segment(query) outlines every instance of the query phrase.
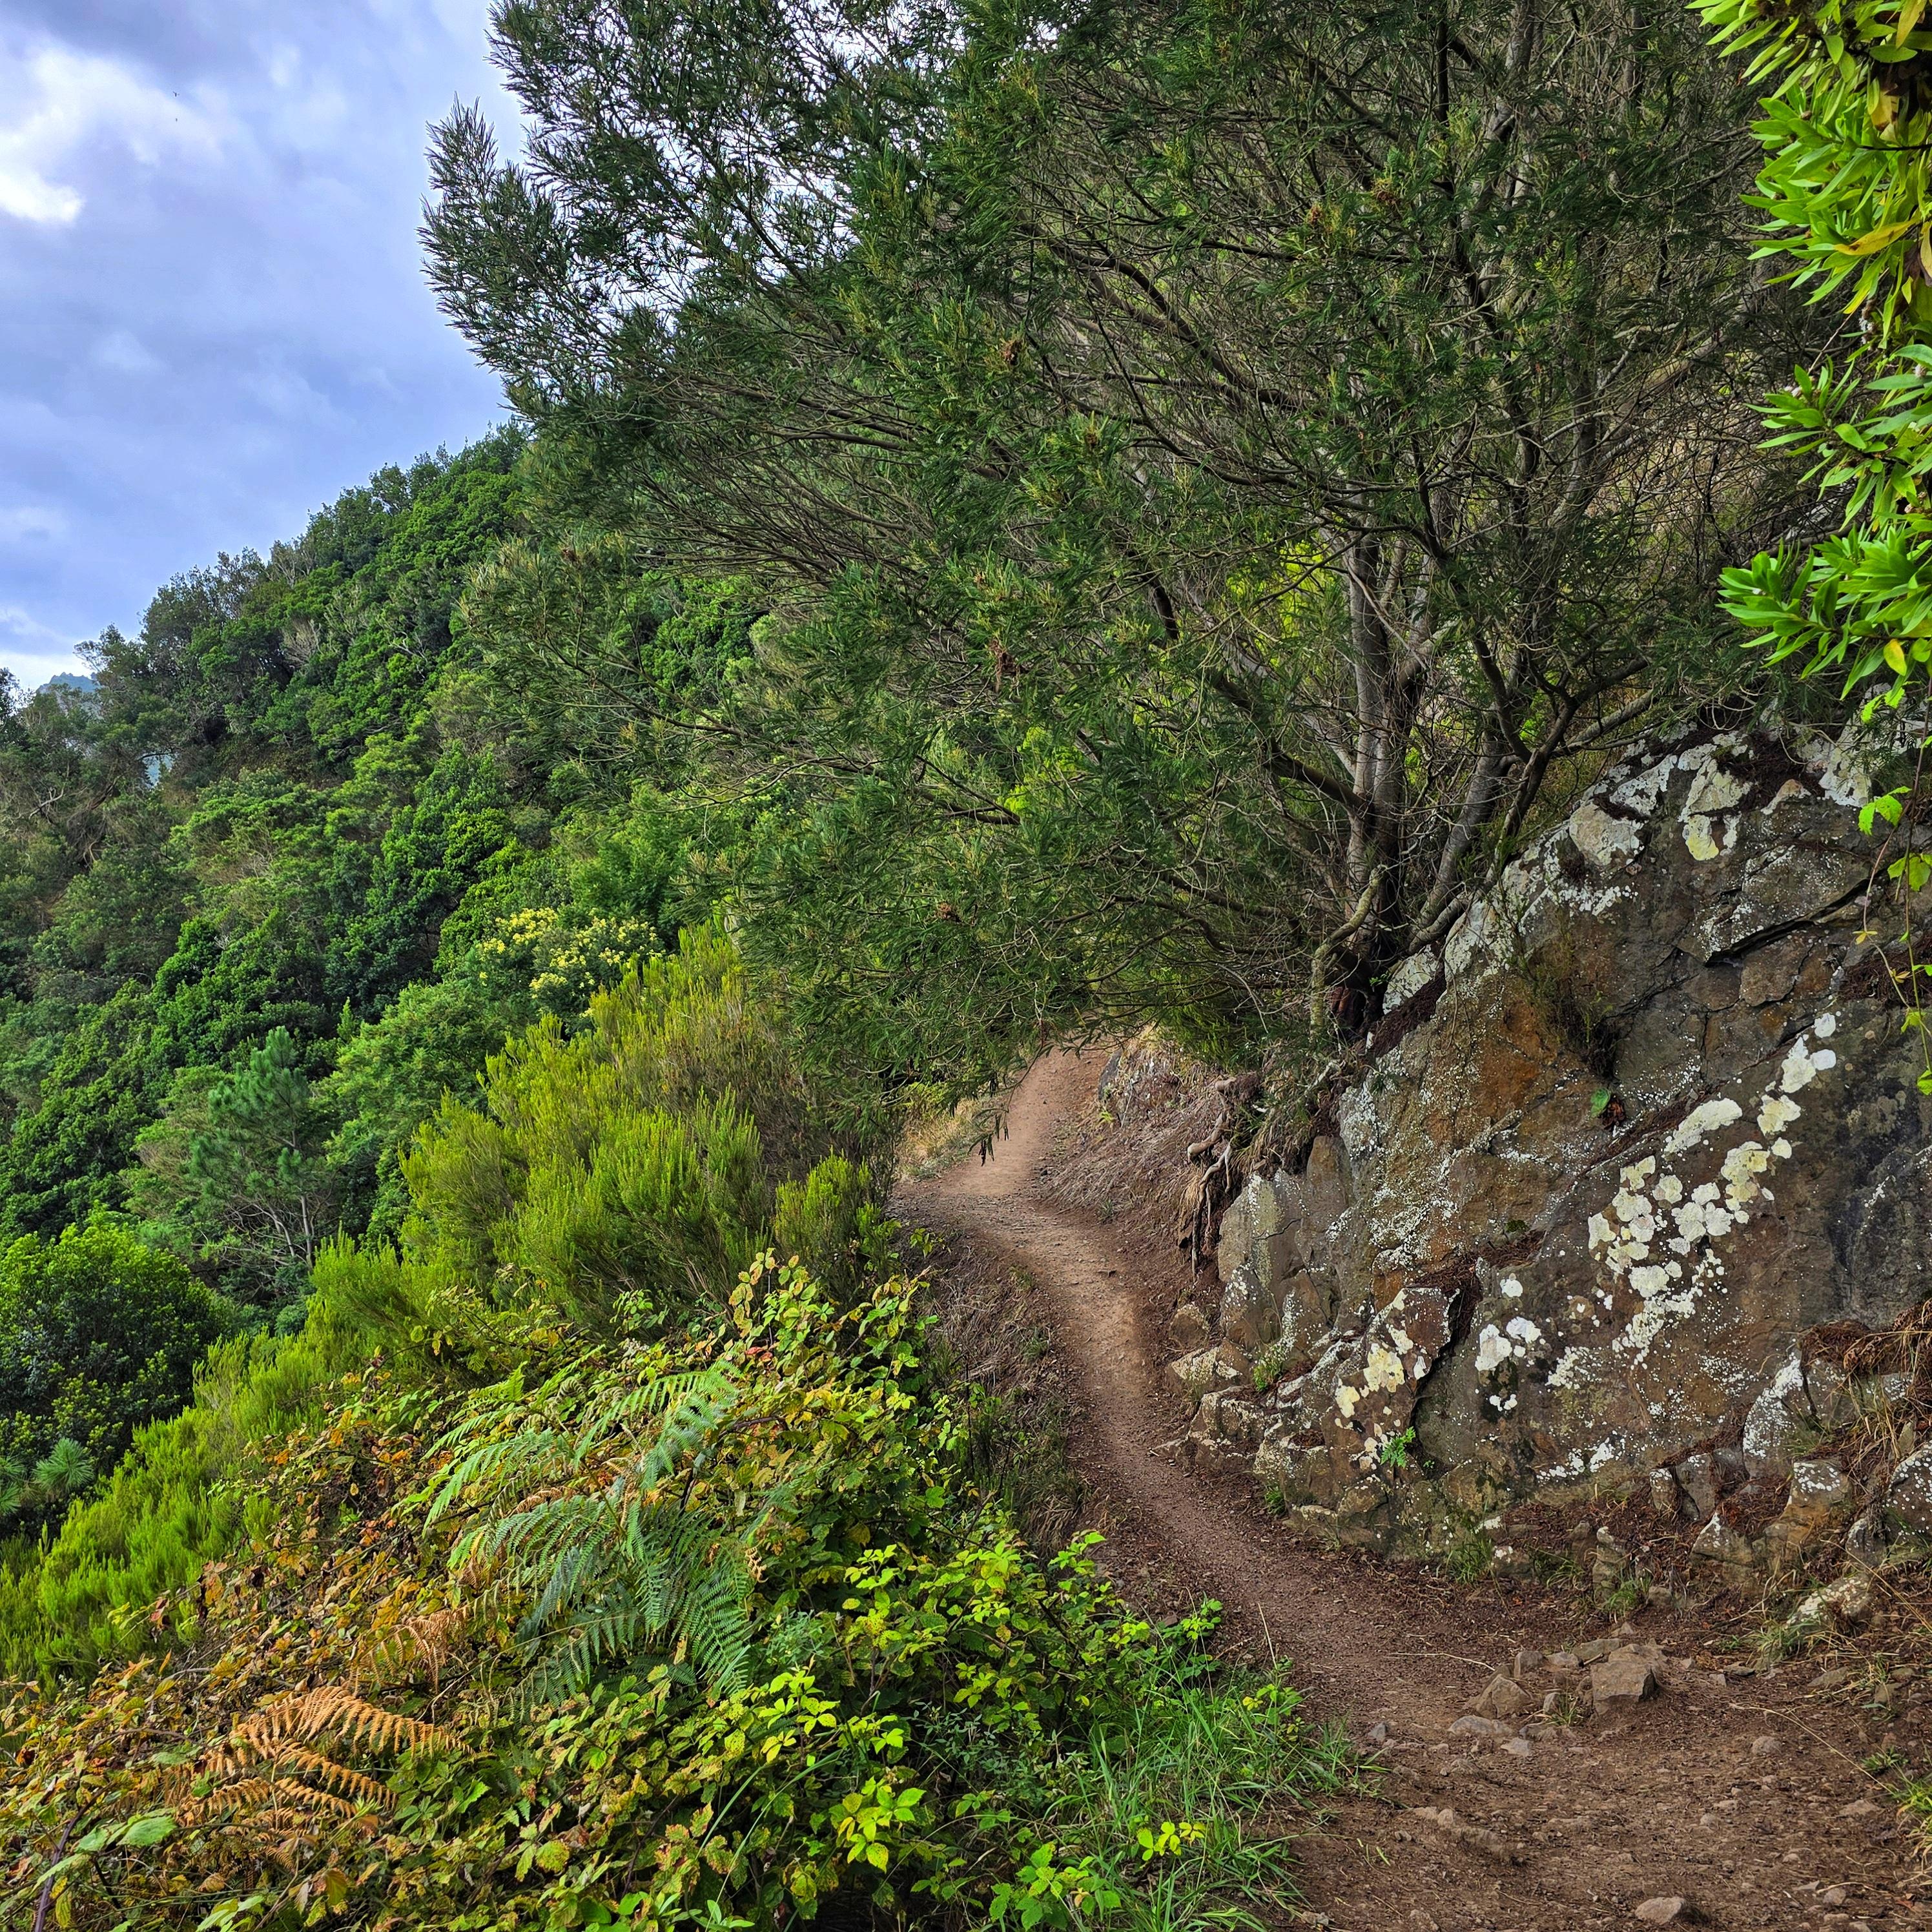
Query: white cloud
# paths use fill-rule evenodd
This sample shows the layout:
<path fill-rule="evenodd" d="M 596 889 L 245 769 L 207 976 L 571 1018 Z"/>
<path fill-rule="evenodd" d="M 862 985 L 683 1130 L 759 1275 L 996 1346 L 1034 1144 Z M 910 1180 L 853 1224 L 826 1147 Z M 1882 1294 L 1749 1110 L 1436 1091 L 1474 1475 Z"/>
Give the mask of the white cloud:
<path fill-rule="evenodd" d="M 382 464 L 443 443 L 457 448 L 502 414 L 501 391 L 438 314 L 424 284 L 416 238 L 425 181 L 425 126 L 455 98 L 482 98 L 511 140 L 518 116 L 486 62 L 486 0 L 0 0 L 0 511 L 45 506 L 66 518 L 60 533 L 0 542 L 0 663 L 30 683 L 73 662 L 75 644 L 113 622 L 132 632 L 156 585 L 200 560 L 299 533 L 310 510 Z"/>
<path fill-rule="evenodd" d="M 30 612 L 16 604 L 0 604 L 0 632 L 33 645 L 49 646 L 64 641 L 55 630 L 33 616 Z"/>
<path fill-rule="evenodd" d="M 286 422 L 323 422 L 335 418 L 340 413 L 334 404 L 299 370 L 288 366 L 278 358 L 266 358 L 261 365 L 236 377 L 238 389 L 255 400 L 262 410 Z"/>
<path fill-rule="evenodd" d="M 126 374 L 144 374 L 154 372 L 162 366 L 159 360 L 130 330 L 116 328 L 102 338 L 94 351 L 94 361 L 102 367 Z"/>
<path fill-rule="evenodd" d="M 11 543 L 32 538 L 50 538 L 64 535 L 68 527 L 67 517 L 57 509 L 43 506 L 23 506 L 10 508 L 0 507 L 0 543 Z"/>
<path fill-rule="evenodd" d="M 4 657 L 5 670 L 12 673 L 28 690 L 56 673 L 85 669 L 80 652 L 80 640 L 54 630 L 17 605 L 0 605 L 0 657 Z"/>
<path fill-rule="evenodd" d="M 0 111 L 0 213 L 40 226 L 68 226 L 76 221 L 86 205 L 86 196 L 67 178 L 84 150 L 103 140 L 116 143 L 143 166 L 153 167 L 176 152 L 212 158 L 220 152 L 226 123 L 218 98 L 204 89 L 194 99 L 169 94 L 116 61 L 57 45 L 46 45 L 20 61 L 0 64 L 0 97 L 12 104 Z"/>

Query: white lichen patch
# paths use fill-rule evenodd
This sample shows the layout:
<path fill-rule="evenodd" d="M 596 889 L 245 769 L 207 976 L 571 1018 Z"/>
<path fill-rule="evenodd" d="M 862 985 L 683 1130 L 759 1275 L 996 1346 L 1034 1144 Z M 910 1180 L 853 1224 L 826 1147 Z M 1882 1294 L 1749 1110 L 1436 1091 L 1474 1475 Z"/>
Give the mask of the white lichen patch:
<path fill-rule="evenodd" d="M 1364 1368 L 1364 1382 L 1367 1392 L 1389 1392 L 1402 1386 L 1406 1378 L 1402 1357 L 1394 1348 L 1378 1342 L 1370 1346 Z"/>
<path fill-rule="evenodd" d="M 1365 1083 L 1351 1088 L 1343 1095 L 1338 1108 L 1339 1136 L 1352 1162 L 1364 1162 L 1384 1140 L 1387 1130 L 1379 1113 L 1376 1092 Z"/>
<path fill-rule="evenodd" d="M 1718 1190 L 1714 1184 L 1707 1184 L 1694 1190 L 1691 1198 L 1673 1210 L 1672 1219 L 1678 1232 L 1669 1245 L 1680 1256 L 1689 1255 L 1699 1241 L 1720 1239 L 1730 1232 L 1733 1217 L 1718 1203 Z"/>
<path fill-rule="evenodd" d="M 1716 1177 L 1687 1184 L 1684 1177 L 1649 1159 L 1624 1166 L 1607 1211 L 1591 1214 L 1586 1228 L 1590 1251 L 1610 1278 L 1599 1286 L 1598 1299 L 1605 1310 L 1614 1312 L 1620 1282 L 1637 1304 L 1610 1347 L 1642 1362 L 1655 1340 L 1672 1321 L 1694 1312 L 1700 1292 L 1722 1281 L 1725 1271 L 1719 1245 L 1750 1220 L 1757 1204 L 1775 1199 L 1762 1178 L 1792 1154 L 1792 1142 L 1780 1133 L 1803 1110 L 1787 1096 L 1838 1064 L 1832 1050 L 1810 1046 L 1811 1032 L 1828 1038 L 1835 1030 L 1835 1016 L 1826 1013 L 1794 1042 L 1756 1106 L 1756 1124 L 1762 1138 L 1741 1139 L 1724 1152 Z M 1663 1147 L 1666 1160 L 1692 1154 L 1715 1134 L 1746 1118 L 1740 1102 L 1722 1095 L 1700 1103 L 1667 1136 Z M 1563 1356 L 1552 1381 L 1571 1374 L 1572 1351 Z M 1660 1241 L 1673 1259 L 1654 1256 L 1652 1248 Z"/>
<path fill-rule="evenodd" d="M 1545 1339 L 1542 1329 L 1526 1316 L 1514 1315 L 1500 1327 L 1493 1323 L 1486 1324 L 1478 1334 L 1476 1362 L 1478 1376 L 1486 1378 L 1500 1376 L 1510 1369 L 1528 1364 L 1543 1351 Z M 1515 1388 L 1506 1384 L 1489 1393 L 1484 1399 L 1489 1408 L 1498 1415 L 1512 1412 L 1518 1405 Z"/>
<path fill-rule="evenodd" d="M 1452 984 L 1472 976 L 1483 976 L 1508 966 L 1526 924 L 1540 908 L 1554 908 L 1568 915 L 1601 918 L 1634 895 L 1630 885 L 1616 878 L 1575 880 L 1566 874 L 1560 862 L 1560 839 L 1546 838 L 1506 868 L 1494 889 L 1475 901 L 1452 926 L 1442 945 L 1444 978 Z M 1601 805 L 1602 789 L 1578 807 L 1565 826 L 1571 842 L 1601 872 L 1623 872 L 1642 849 L 1646 826 L 1678 765 L 1672 754 L 1648 771 L 1618 784 L 1609 796 L 1614 811 Z"/>
<path fill-rule="evenodd" d="M 1679 765 L 1678 756 L 1672 753 L 1634 776 L 1616 784 L 1610 794 L 1613 802 L 1646 818 L 1654 814 Z"/>
<path fill-rule="evenodd" d="M 1566 826 L 1570 839 L 1583 856 L 1600 869 L 1608 870 L 1627 863 L 1636 858 L 1642 850 L 1644 827 L 1641 820 L 1611 814 L 1593 800 L 1587 800 L 1572 814 Z"/>
<path fill-rule="evenodd" d="M 1743 1109 L 1737 1102 L 1724 1096 L 1704 1102 L 1690 1112 L 1665 1140 L 1664 1152 L 1667 1157 L 1673 1157 L 1694 1148 L 1711 1134 L 1743 1118 Z"/>
<path fill-rule="evenodd" d="M 1802 1034 L 1790 1048 L 1780 1071 L 1780 1086 L 1784 1094 L 1789 1095 L 1808 1086 L 1819 1072 L 1829 1070 L 1837 1064 L 1835 1052 L 1829 1048 L 1810 1049 L 1805 1034 Z"/>
<path fill-rule="evenodd" d="M 1720 760 L 1722 753 L 1736 748 L 1737 740 L 1729 735 L 1681 755 L 1679 764 L 1694 772 L 1678 817 L 1686 848 L 1694 860 L 1706 862 L 1734 848 L 1740 823 L 1732 808 L 1741 804 L 1748 790 L 1748 781 L 1724 769 Z"/>
<path fill-rule="evenodd" d="M 1853 742 L 1854 734 L 1848 730 L 1836 742 L 1820 734 L 1807 741 L 1800 748 L 1800 754 L 1816 776 L 1825 796 L 1838 805 L 1854 809 L 1863 806 L 1872 797 L 1871 776 L 1859 748 Z"/>
<path fill-rule="evenodd" d="M 1612 1346 L 1620 1352 L 1633 1353 L 1640 1362 L 1645 1358 L 1652 1344 L 1668 1322 L 1694 1311 L 1698 1282 L 1682 1280 L 1681 1264 L 1672 1264 L 1678 1273 L 1672 1274 L 1671 1269 L 1653 1267 L 1632 1270 L 1630 1283 L 1639 1298 L 1639 1306 L 1623 1332 L 1613 1340 Z"/>
<path fill-rule="evenodd" d="M 1756 1141 L 1748 1140 L 1732 1148 L 1724 1159 L 1720 1174 L 1725 1184 L 1725 1199 L 1734 1219 L 1742 1221 L 1746 1217 L 1742 1210 L 1765 1192 L 1754 1177 L 1768 1170 L 1772 1158 L 1772 1151 Z"/>
<path fill-rule="evenodd" d="M 1442 944 L 1442 968 L 1450 983 L 1506 968 L 1513 948 L 1546 911 L 1602 918 L 1634 895 L 1630 878 L 1674 780 L 1688 776 L 1676 818 L 1688 850 L 1699 860 L 1712 860 L 1736 848 L 1751 785 L 1748 777 L 1726 768 L 1726 761 L 1744 753 L 1744 737 L 1730 732 L 1662 758 L 1634 772 L 1627 764 L 1614 766 L 1572 812 L 1560 836 L 1544 839 L 1505 868 L 1495 889 L 1476 900 L 1454 925 Z M 1862 806 L 1870 796 L 1870 780 L 1856 753 L 1816 737 L 1802 752 L 1826 794 L 1842 804 Z M 1592 874 L 1581 880 L 1565 876 L 1558 860 L 1572 848 L 1590 861 Z M 1792 780 L 1762 809 L 1767 811 L 1805 793 L 1806 787 Z"/>
<path fill-rule="evenodd" d="M 1700 814 L 1686 819 L 1684 826 L 1684 840 L 1691 857 L 1701 862 L 1714 860 L 1735 844 L 1738 826 L 1735 816 L 1722 820 L 1721 826 L 1712 818 Z"/>
<path fill-rule="evenodd" d="M 1581 1346 L 1573 1346 L 1562 1352 L 1549 1378 L 1547 1385 L 1551 1390 L 1562 1390 L 1580 1387 L 1585 1379 L 1585 1369 L 1595 1360 L 1599 1351 Z"/>
<path fill-rule="evenodd" d="M 1746 780 L 1723 769 L 1714 756 L 1705 761 L 1696 773 L 1683 806 L 1684 816 L 1713 815 L 1727 812 L 1742 802 L 1749 788 Z"/>
<path fill-rule="evenodd" d="M 1406 958 L 1391 972 L 1383 994 L 1384 1012 L 1391 1012 L 1424 988 L 1441 969 L 1441 958 L 1435 949 L 1431 947 Z"/>

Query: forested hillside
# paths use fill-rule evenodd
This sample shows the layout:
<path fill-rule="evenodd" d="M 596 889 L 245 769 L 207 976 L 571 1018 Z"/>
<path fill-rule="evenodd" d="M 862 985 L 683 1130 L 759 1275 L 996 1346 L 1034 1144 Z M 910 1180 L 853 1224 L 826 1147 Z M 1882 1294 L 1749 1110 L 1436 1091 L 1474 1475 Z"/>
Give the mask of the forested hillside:
<path fill-rule="evenodd" d="M 1293 1816 L 1348 1774 L 1281 1670 L 1213 1659 L 1214 1608 L 1156 1628 L 1072 1548 L 1041 1547 L 1010 1416 L 954 1362 L 925 1313 L 922 1238 L 889 1216 L 896 1133 L 911 1113 L 988 1091 L 1054 1034 L 1142 1027 L 1264 1070 L 1242 1088 L 1289 1140 L 1310 1074 L 1364 1039 L 1391 982 L 1641 737 L 1843 716 L 1815 664 L 1906 688 L 1932 655 L 1924 587 L 1923 419 L 1874 401 L 1923 379 L 1932 229 L 1882 182 L 1835 211 L 1804 118 L 1760 127 L 1797 286 L 1762 267 L 1753 85 L 1690 13 L 1466 0 L 1342 14 L 1190 1 L 1073 9 L 503 0 L 494 46 L 532 130 L 520 159 L 463 108 L 435 134 L 427 262 L 449 316 L 504 382 L 514 425 L 346 493 L 288 542 L 188 571 L 90 650 L 94 680 L 9 692 L 0 733 L 0 1660 L 10 1682 L 0 1828 L 10 1914 L 66 1927 L 779 1927 L 827 1907 L 842 1924 L 1258 1924 L 1286 1906 Z M 1916 68 L 1889 94 L 1866 74 L 1932 51 L 1915 4 L 1878 7 L 1861 50 L 1822 52 L 1755 0 L 1724 0 L 1712 24 L 1838 76 L 1856 130 L 1932 125 Z M 1808 294 L 1856 273 L 1857 340 Z M 1865 818 L 1916 822 L 1908 764 Z"/>
<path fill-rule="evenodd" d="M 553 720 L 529 716 L 500 682 L 460 608 L 469 580 L 523 525 L 522 436 L 506 430 L 463 454 L 385 472 L 318 514 L 297 540 L 191 571 L 158 591 L 136 638 L 108 632 L 92 649 L 93 682 L 62 681 L 10 704 L 0 747 L 0 809 L 5 814 L 4 1018 L 0 1021 L 0 1239 L 38 1241 L 13 1251 L 1 1388 L 18 1516 L 50 1520 L 82 1473 L 110 1468 L 135 1422 L 179 1406 L 200 1348 L 225 1329 L 299 1327 L 312 1264 L 337 1234 L 394 1231 L 401 1206 L 398 1154 L 448 1090 L 464 1094 L 505 1039 L 547 1014 L 568 1024 L 633 961 L 676 944 L 684 874 L 676 832 L 628 805 L 640 760 L 620 766 L 561 748 Z M 731 596 L 712 590 L 690 609 L 661 586 L 634 584 L 622 620 L 640 653 L 682 626 L 680 678 L 716 676 L 744 634 Z M 161 1326 L 191 1334 L 142 1371 L 133 1403 L 87 1385 L 127 1372 L 86 1366 L 88 1297 L 156 1310 Z M 62 1236 L 104 1214 L 118 1233 L 83 1266 Z M 68 1358 L 41 1360 L 22 1341 L 46 1317 L 68 1328 Z M 216 1298 L 194 1302 L 178 1270 L 142 1259 L 139 1244 L 185 1265 Z M 64 1441 L 64 1474 L 34 1484 L 32 1469 Z"/>

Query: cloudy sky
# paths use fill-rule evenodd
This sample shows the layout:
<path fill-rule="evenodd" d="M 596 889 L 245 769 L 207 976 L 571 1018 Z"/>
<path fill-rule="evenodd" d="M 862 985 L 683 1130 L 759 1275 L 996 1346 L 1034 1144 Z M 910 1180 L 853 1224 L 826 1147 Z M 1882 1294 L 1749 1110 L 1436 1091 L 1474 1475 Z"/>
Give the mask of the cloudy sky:
<path fill-rule="evenodd" d="M 131 629 L 161 580 L 216 554 L 299 533 L 308 512 L 382 464 L 469 440 L 501 412 L 500 393 L 440 316 L 422 282 L 416 233 L 425 183 L 425 126 L 456 98 L 483 98 L 506 131 L 514 118 L 486 62 L 484 0 L 0 0 L 0 662 L 29 685 L 76 663 L 75 645 L 112 622 Z"/>

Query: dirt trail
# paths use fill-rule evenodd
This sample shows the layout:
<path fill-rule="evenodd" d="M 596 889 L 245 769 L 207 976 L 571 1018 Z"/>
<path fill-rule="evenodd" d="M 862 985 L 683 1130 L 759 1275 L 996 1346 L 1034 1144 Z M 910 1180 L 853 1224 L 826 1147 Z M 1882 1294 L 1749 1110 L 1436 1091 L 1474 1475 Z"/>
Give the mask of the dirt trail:
<path fill-rule="evenodd" d="M 1399 1567 L 1302 1546 L 1257 1508 L 1249 1486 L 1201 1481 L 1158 1450 L 1183 1424 L 1144 1312 L 1150 1263 L 1109 1226 L 1052 1202 L 1042 1186 L 1060 1129 L 1091 1102 L 1101 1061 L 1058 1051 L 1035 1065 L 988 1159 L 968 1159 L 901 1197 L 903 1211 L 1028 1272 L 1048 1301 L 1057 1348 L 1080 1400 L 1076 1456 L 1124 1586 L 1175 1587 L 1225 1603 L 1234 1646 L 1288 1658 L 1315 1709 L 1364 1740 L 1386 1725 L 1382 1798 L 1349 1800 L 1306 1848 L 1304 1922 L 1348 1932 L 1557 1932 L 1630 1924 L 1642 1900 L 1676 1896 L 1688 1901 L 1679 1922 L 1765 1932 L 1777 1928 L 1931 1925 L 1920 1876 L 1882 1792 L 1858 1766 L 1865 1745 L 1842 1712 L 1805 1697 L 1800 1668 L 1740 1682 L 1670 1690 L 1618 1724 L 1583 1724 L 1512 1751 L 1449 1736 L 1449 1724 L 1520 1646 L 1555 1652 L 1594 1634 L 1487 1587 L 1465 1590 Z M 1679 1623 L 1642 1630 L 1676 1656 L 1696 1648 L 1696 1632 Z"/>

